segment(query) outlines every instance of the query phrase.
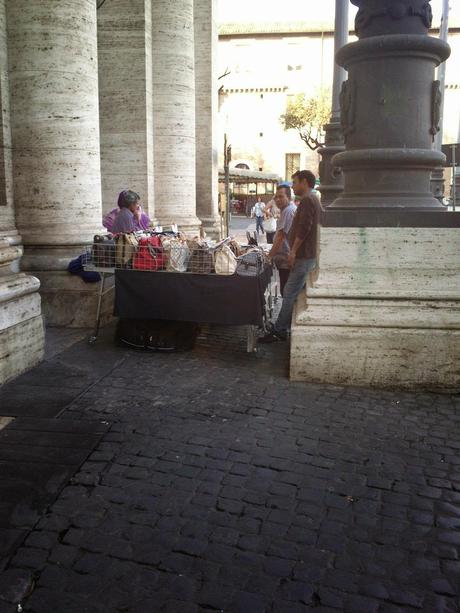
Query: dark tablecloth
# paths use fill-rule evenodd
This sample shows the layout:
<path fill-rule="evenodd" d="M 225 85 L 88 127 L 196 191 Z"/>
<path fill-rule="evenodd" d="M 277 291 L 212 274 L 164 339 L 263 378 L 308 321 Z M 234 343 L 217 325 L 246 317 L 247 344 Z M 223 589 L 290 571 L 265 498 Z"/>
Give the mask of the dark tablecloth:
<path fill-rule="evenodd" d="M 115 270 L 115 315 L 121 318 L 138 319 L 159 319 L 205 323 L 237 325 L 261 325 L 263 321 L 264 305 L 264 293 L 270 281 L 272 271 L 269 265 L 258 277 L 208 275 L 185 273 L 153 272 L 130 270 Z"/>

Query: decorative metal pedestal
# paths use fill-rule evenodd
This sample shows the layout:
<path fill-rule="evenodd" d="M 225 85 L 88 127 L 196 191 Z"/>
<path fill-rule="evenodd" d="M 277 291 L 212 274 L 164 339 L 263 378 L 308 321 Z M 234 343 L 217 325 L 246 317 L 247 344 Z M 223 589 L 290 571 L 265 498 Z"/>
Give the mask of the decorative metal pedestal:
<path fill-rule="evenodd" d="M 442 206 L 432 193 L 430 187 L 430 177 L 433 169 L 442 165 L 445 159 L 443 154 L 432 149 L 433 138 L 439 129 L 440 97 L 439 82 L 434 80 L 434 68 L 449 57 L 450 49 L 446 43 L 427 35 L 432 18 L 429 0 L 351 0 L 359 7 L 355 27 L 360 40 L 345 46 L 337 53 L 336 61 L 348 70 L 348 80 L 343 85 L 340 96 L 341 108 L 341 122 L 347 150 L 334 156 L 333 164 L 342 168 L 345 176 L 344 192 L 330 205 L 329 209 L 384 208 L 409 208 L 413 210 L 440 210 Z"/>

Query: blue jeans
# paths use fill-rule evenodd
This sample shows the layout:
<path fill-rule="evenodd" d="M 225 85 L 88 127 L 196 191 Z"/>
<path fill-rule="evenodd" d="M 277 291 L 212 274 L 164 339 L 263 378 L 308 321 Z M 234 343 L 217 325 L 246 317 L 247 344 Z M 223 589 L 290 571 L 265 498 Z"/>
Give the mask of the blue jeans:
<path fill-rule="evenodd" d="M 290 328 L 292 315 L 294 304 L 299 294 L 306 284 L 307 277 L 309 272 L 315 269 L 316 265 L 316 259 L 296 259 L 293 266 L 290 271 L 288 279 L 284 288 L 282 305 L 277 319 L 274 325 L 274 331 L 284 333 Z"/>
<path fill-rule="evenodd" d="M 261 233 L 264 233 L 264 228 L 263 223 L 264 217 L 262 216 L 256 216 L 256 232 L 259 233 L 259 228 Z"/>

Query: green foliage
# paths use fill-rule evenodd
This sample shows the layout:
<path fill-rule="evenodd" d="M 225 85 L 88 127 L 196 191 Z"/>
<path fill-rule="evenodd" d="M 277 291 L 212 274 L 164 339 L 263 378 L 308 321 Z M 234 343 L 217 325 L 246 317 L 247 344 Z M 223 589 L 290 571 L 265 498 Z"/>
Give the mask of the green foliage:
<path fill-rule="evenodd" d="M 285 114 L 281 115 L 280 120 L 285 130 L 294 129 L 298 131 L 300 137 L 310 149 L 315 150 L 324 145 L 324 126 L 329 122 L 331 113 L 331 98 L 329 89 L 320 89 L 316 96 L 307 99 L 305 94 L 299 94 L 288 100 Z"/>

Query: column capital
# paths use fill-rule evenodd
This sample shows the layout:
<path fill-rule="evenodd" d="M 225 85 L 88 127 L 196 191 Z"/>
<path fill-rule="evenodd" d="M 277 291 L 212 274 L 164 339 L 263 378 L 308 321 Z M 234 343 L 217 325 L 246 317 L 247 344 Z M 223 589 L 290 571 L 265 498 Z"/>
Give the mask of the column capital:
<path fill-rule="evenodd" d="M 427 34 L 432 22 L 432 9 L 429 0 L 350 0 L 353 4 L 359 7 L 355 22 L 355 31 L 360 39 L 372 36 L 377 36 L 385 34 Z"/>

